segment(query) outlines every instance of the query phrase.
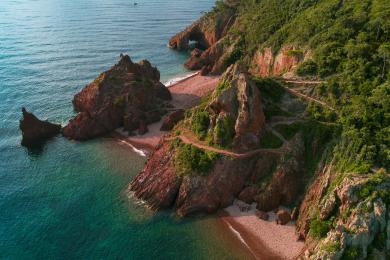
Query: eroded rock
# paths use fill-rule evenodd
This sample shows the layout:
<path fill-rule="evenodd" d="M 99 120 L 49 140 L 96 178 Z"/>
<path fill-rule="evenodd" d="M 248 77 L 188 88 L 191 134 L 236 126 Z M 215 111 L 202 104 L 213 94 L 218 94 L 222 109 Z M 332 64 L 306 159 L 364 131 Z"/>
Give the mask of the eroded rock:
<path fill-rule="evenodd" d="M 106 134 L 119 127 L 124 126 L 125 130 L 131 131 L 139 129 L 142 134 L 146 129 L 145 124 L 156 122 L 160 119 L 164 110 L 164 102 L 171 99 L 171 95 L 169 91 L 160 81 L 160 72 L 146 60 L 134 64 L 128 55 L 121 55 L 120 61 L 108 70 L 104 72 L 75 96 L 73 102 L 75 108 L 79 113 L 63 130 L 63 134 L 67 137 L 72 139 L 81 140 L 89 139 Z"/>
<path fill-rule="evenodd" d="M 61 125 L 55 124 L 49 123 L 51 122 L 39 120 L 36 116 L 29 112 L 23 107 L 22 109 L 23 117 L 20 121 L 20 125 L 19 126 L 22 132 L 22 140 L 21 144 L 28 147 L 33 146 L 39 144 L 43 141 L 60 133 L 61 129 Z"/>
<path fill-rule="evenodd" d="M 178 110 L 171 112 L 164 120 L 160 129 L 162 131 L 168 131 L 172 130 L 177 123 L 183 119 L 184 119 L 184 110 L 182 109 L 178 109 Z"/>

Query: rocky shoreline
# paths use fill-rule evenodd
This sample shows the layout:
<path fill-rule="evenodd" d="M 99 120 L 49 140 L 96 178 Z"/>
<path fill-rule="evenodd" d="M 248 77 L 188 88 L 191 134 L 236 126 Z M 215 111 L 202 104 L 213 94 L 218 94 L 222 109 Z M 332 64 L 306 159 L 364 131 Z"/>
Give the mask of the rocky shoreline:
<path fill-rule="evenodd" d="M 240 229 L 248 241 L 259 241 L 269 249 L 270 257 L 314 259 L 340 259 L 347 255 L 373 256 L 383 260 L 390 248 L 390 216 L 388 208 L 390 193 L 390 176 L 384 169 L 371 171 L 365 174 L 352 172 L 338 172 L 329 150 L 339 127 L 336 123 L 326 121 L 309 113 L 313 100 L 335 113 L 335 109 L 319 98 L 311 85 L 320 85 L 322 81 L 301 80 L 295 73 L 298 66 L 311 58 L 311 50 L 285 44 L 276 50 L 269 45 L 242 58 L 241 37 L 230 30 L 237 25 L 239 1 L 226 1 L 220 9 L 215 9 L 170 39 L 169 48 L 192 52 L 185 65 L 190 70 L 200 70 L 199 75 L 194 75 L 167 88 L 161 83 L 159 71 L 147 61 L 133 63 L 128 55 L 122 56 L 118 63 L 98 77 L 75 96 L 73 103 L 78 113 L 62 130 L 63 136 L 77 140 L 86 140 L 117 131 L 121 141 L 143 146 L 152 150 L 144 169 L 129 183 L 129 192 L 148 203 L 152 209 L 172 209 L 181 217 L 197 214 L 209 214 L 226 210 L 231 216 L 226 220 Z M 35 131 L 38 140 L 57 134 L 60 127 L 35 119 L 36 125 L 45 125 L 45 131 Z M 284 207 L 276 213 L 276 225 L 267 223 L 270 213 Z M 33 139 L 26 128 L 21 126 L 24 136 Z M 237 207 L 233 206 L 237 198 L 246 204 Z M 272 243 L 268 243 L 266 237 L 273 237 Z M 296 229 L 289 221 L 296 220 Z M 195 46 L 189 46 L 194 40 Z"/>

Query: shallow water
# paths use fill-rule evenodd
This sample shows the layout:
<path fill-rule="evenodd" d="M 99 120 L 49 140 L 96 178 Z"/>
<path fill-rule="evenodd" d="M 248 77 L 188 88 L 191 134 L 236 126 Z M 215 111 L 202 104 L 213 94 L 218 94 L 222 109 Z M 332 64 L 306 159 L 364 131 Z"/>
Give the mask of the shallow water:
<path fill-rule="evenodd" d="M 186 71 L 181 66 L 188 54 L 173 51 L 166 48 L 169 37 L 185 27 L 213 5 L 213 0 L 190 1 L 184 0 L 138 0 L 138 5 L 134 6 L 134 1 L 114 0 L 2 0 L 0 4 L 0 259 L 230 259 L 245 258 L 245 252 L 231 246 L 212 217 L 181 220 L 169 211 L 153 213 L 128 196 L 126 190 L 129 181 L 144 166 L 145 158 L 111 139 L 102 139 L 81 143 L 68 141 L 61 137 L 52 138 L 40 149 L 28 150 L 20 146 L 20 134 L 18 126 L 22 105 L 41 118 L 64 124 L 75 114 L 70 103 L 74 94 L 117 61 L 120 53 L 127 53 L 135 60 L 146 58 L 160 69 L 163 82 Z"/>

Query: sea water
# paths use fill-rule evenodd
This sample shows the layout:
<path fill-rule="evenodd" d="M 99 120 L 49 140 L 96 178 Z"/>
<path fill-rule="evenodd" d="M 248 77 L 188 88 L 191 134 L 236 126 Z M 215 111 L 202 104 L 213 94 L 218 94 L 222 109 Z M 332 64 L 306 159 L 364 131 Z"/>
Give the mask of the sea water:
<path fill-rule="evenodd" d="M 28 150 L 20 145 L 21 134 L 18 128 L 22 105 L 41 118 L 64 124 L 75 115 L 71 102 L 73 95 L 96 77 L 118 61 L 120 53 L 128 53 L 133 60 L 147 59 L 161 70 L 163 82 L 187 72 L 181 66 L 189 54 L 169 50 L 167 46 L 168 38 L 184 28 L 213 6 L 214 0 L 0 0 L 0 259 L 230 259 L 245 258 L 245 254 L 224 240 L 225 232 L 217 230 L 215 217 L 197 217 L 184 220 L 177 218 L 172 211 L 152 212 L 126 193 L 129 181 L 143 168 L 146 158 L 112 139 L 99 139 L 82 143 L 67 140 L 59 136 L 52 139 L 38 149 Z"/>

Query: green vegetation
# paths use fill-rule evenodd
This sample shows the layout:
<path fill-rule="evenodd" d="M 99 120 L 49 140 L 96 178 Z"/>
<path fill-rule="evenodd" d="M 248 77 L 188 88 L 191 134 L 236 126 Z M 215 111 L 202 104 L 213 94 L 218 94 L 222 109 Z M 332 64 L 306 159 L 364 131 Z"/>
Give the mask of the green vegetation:
<path fill-rule="evenodd" d="M 319 239 L 324 238 L 327 234 L 331 228 L 332 222 L 333 222 L 332 218 L 331 220 L 324 221 L 326 220 L 322 220 L 317 217 L 318 218 L 313 219 L 310 224 L 310 230 L 309 232 L 312 237 Z"/>
<path fill-rule="evenodd" d="M 253 80 L 263 96 L 271 101 L 275 103 L 279 103 L 281 99 L 286 92 L 280 84 L 276 81 L 271 78 L 263 78 L 253 77 L 252 80 Z"/>
<path fill-rule="evenodd" d="M 360 250 L 356 247 L 351 246 L 351 247 L 346 248 L 343 255 L 343 259 L 347 260 L 351 260 L 358 259 L 360 254 Z"/>
<path fill-rule="evenodd" d="M 230 88 L 231 86 L 230 82 L 222 80 L 221 79 L 218 83 L 218 84 L 214 92 L 214 96 L 216 97 L 220 95 L 221 94 L 223 90 Z"/>
<path fill-rule="evenodd" d="M 209 114 L 207 111 L 200 109 L 202 108 L 198 108 L 193 111 L 192 115 L 192 119 L 191 126 L 192 129 L 199 139 L 203 140 L 207 135 L 208 128 L 210 123 Z"/>
<path fill-rule="evenodd" d="M 301 123 L 297 122 L 290 124 L 277 125 L 275 128 L 285 139 L 289 140 L 293 137 L 294 137 L 297 132 L 301 129 Z"/>
<path fill-rule="evenodd" d="M 289 50 L 287 53 L 288 57 L 289 56 L 295 57 L 301 59 L 299 58 L 303 58 L 303 56 L 304 52 L 301 50 Z"/>
<path fill-rule="evenodd" d="M 292 115 L 292 114 L 281 109 L 278 105 L 274 104 L 271 103 L 266 106 L 263 111 L 265 116 L 266 120 L 270 120 L 272 117 L 277 116 L 291 117 Z"/>
<path fill-rule="evenodd" d="M 304 139 L 305 151 L 306 173 L 308 176 L 312 176 L 315 172 L 317 168 L 319 161 L 330 155 L 328 155 L 332 149 L 333 151 L 334 140 L 337 140 L 339 135 L 339 130 L 334 126 L 323 124 L 312 120 L 301 124 L 302 134 Z"/>
<path fill-rule="evenodd" d="M 217 154 L 209 151 L 205 151 L 194 146 L 190 144 L 184 144 L 178 140 L 174 140 L 171 145 L 175 150 L 174 164 L 177 174 L 182 176 L 187 175 L 192 173 L 196 173 L 203 176 L 207 175 L 214 166 L 215 161 L 218 156 Z"/>
<path fill-rule="evenodd" d="M 248 0 L 239 2 L 237 13 L 237 21 L 229 33 L 232 42 L 241 41 L 239 47 L 227 61 L 232 63 L 239 59 L 250 66 L 254 53 L 270 46 L 275 54 L 284 46 L 291 45 L 295 46 L 298 51 L 292 51 L 290 55 L 301 55 L 301 50 L 310 50 L 311 58 L 300 65 L 296 70 L 299 75 L 315 77 L 327 80 L 320 88 L 321 98 L 337 110 L 338 117 L 331 111 L 326 111 L 312 105 L 308 109 L 318 120 L 332 121 L 337 120 L 342 126 L 342 132 L 341 139 L 336 146 L 337 153 L 336 162 L 340 171 L 348 171 L 356 169 L 366 170 L 373 166 L 383 167 L 389 170 L 390 166 L 390 101 L 390 2 L 386 0 L 352 0 L 348 1 L 334 0 L 271 0 L 267 1 Z M 218 8 L 228 8 L 220 2 Z"/>
<path fill-rule="evenodd" d="M 233 64 L 242 59 L 244 55 L 244 45 L 243 38 L 239 38 L 238 42 L 236 43 L 235 44 L 232 51 L 229 55 L 224 61 L 225 66 L 228 67 L 228 65 Z"/>
<path fill-rule="evenodd" d="M 265 148 L 279 148 L 283 145 L 283 141 L 281 140 L 275 135 L 271 132 L 270 131 L 266 131 L 261 137 L 260 143 L 260 147 Z"/>
<path fill-rule="evenodd" d="M 299 65 L 296 71 L 297 75 L 302 76 L 313 76 L 317 75 L 318 69 L 318 68 L 317 64 L 311 59 L 304 62 Z"/>
<path fill-rule="evenodd" d="M 215 125 L 214 133 L 219 141 L 219 145 L 224 148 L 230 148 L 235 134 L 234 124 L 235 122 L 230 116 L 226 116 L 220 120 L 217 120 L 216 127 Z"/>
<path fill-rule="evenodd" d="M 336 252 L 340 250 L 340 245 L 338 243 L 334 242 L 329 242 L 327 243 L 323 245 L 322 244 L 321 250 L 328 252 Z"/>
<path fill-rule="evenodd" d="M 388 187 L 382 187 L 381 189 L 380 185 L 384 183 L 388 178 L 383 170 L 382 172 L 378 172 L 370 176 L 368 181 L 358 190 L 358 194 L 359 198 L 364 199 L 368 198 L 375 199 L 379 197 L 387 204 L 390 204 L 390 191 Z"/>
<path fill-rule="evenodd" d="M 310 102 L 306 109 L 307 112 L 315 119 L 321 121 L 330 122 L 334 122 L 337 118 L 337 114 L 333 111 L 318 104 L 314 102 Z"/>

